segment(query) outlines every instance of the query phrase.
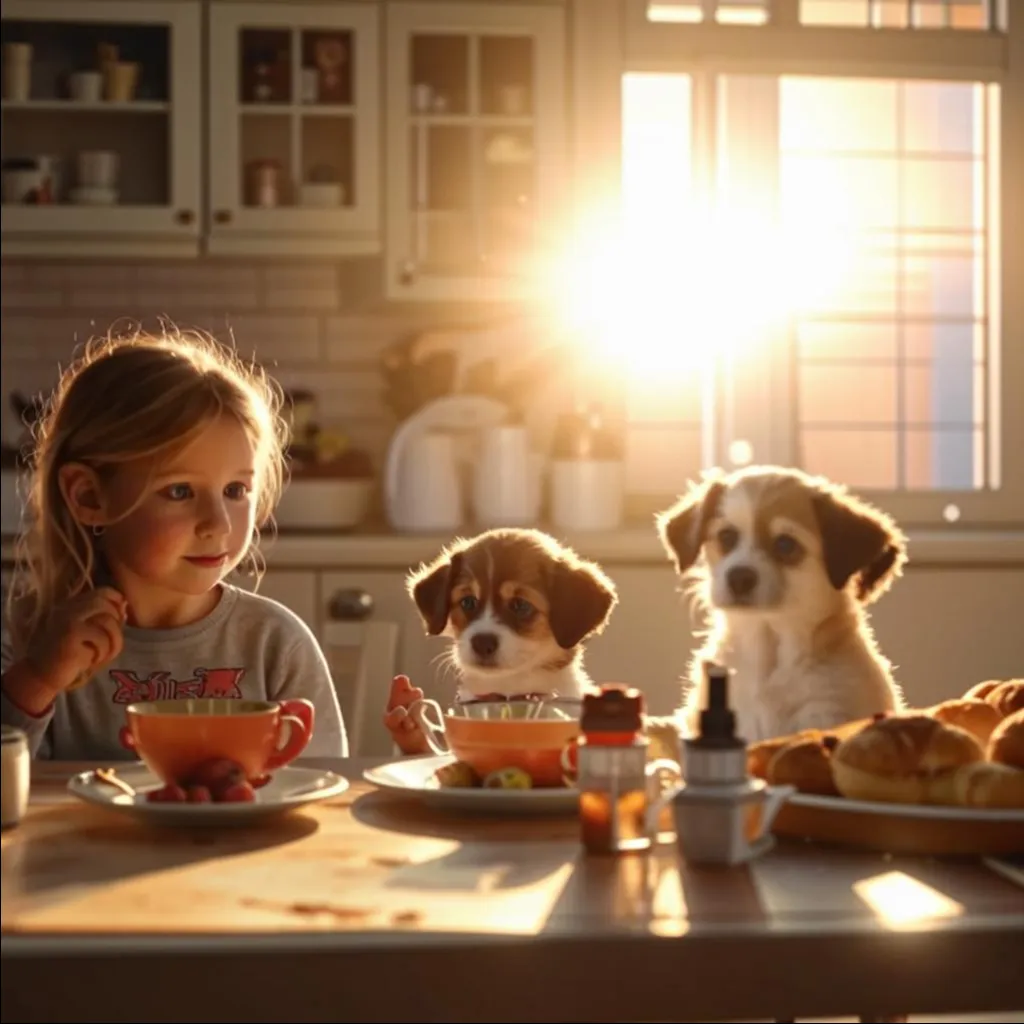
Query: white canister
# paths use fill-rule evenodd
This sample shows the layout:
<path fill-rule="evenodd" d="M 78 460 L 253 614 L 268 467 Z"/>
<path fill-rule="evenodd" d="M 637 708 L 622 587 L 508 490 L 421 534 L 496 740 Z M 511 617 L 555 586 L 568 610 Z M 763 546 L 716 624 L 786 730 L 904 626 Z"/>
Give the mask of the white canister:
<path fill-rule="evenodd" d="M 31 44 L 20 42 L 3 44 L 3 96 L 6 100 L 23 102 L 30 99 L 31 89 L 31 75 L 33 51 Z"/>
<path fill-rule="evenodd" d="M 551 465 L 551 520 L 556 527 L 568 530 L 595 531 L 616 529 L 622 525 L 624 509 L 624 470 L 622 462 L 614 460 L 571 459 L 554 461 Z"/>
<path fill-rule="evenodd" d="M 3 724 L 0 736 L 2 755 L 2 779 L 0 779 L 0 818 L 3 829 L 17 825 L 26 813 L 30 786 L 30 759 L 26 734 L 22 730 Z"/>
<path fill-rule="evenodd" d="M 476 461 L 473 488 L 474 515 L 478 525 L 484 528 L 533 526 L 537 523 L 540 501 L 540 477 L 543 461 L 539 455 L 531 451 L 530 440 L 526 427 L 507 423 L 484 430 Z"/>

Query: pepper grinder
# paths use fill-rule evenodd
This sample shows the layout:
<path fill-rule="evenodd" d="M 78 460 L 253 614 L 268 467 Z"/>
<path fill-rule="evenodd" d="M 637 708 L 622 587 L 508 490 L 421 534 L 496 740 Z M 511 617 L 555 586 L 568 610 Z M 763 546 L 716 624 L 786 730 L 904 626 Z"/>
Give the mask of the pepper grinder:
<path fill-rule="evenodd" d="M 770 849 L 774 842 L 769 828 L 783 802 L 795 789 L 790 786 L 769 786 L 762 780 L 750 777 L 747 772 L 746 742 L 736 734 L 736 720 L 728 699 L 729 671 L 722 666 L 706 661 L 704 667 L 708 700 L 700 715 L 698 736 L 685 741 L 685 781 L 671 798 L 679 848 L 686 860 L 693 863 L 734 865 L 748 861 Z"/>

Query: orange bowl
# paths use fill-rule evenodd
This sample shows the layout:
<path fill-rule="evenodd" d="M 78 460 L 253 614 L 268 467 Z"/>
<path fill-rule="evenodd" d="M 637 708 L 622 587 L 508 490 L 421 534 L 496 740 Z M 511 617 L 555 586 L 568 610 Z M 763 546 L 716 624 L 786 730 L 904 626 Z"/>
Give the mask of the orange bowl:
<path fill-rule="evenodd" d="M 499 769 L 515 767 L 527 773 L 536 787 L 560 787 L 564 785 L 563 752 L 579 735 L 581 702 L 560 699 L 542 703 L 511 701 L 480 701 L 457 705 L 444 715 L 445 736 L 450 749 L 457 759 L 469 765 L 482 778 Z"/>

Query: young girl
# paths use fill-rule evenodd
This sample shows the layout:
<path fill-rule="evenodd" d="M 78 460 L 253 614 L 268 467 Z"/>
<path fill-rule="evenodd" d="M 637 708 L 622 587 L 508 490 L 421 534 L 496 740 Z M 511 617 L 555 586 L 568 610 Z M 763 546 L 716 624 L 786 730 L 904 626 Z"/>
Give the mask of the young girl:
<path fill-rule="evenodd" d="M 38 427 L 25 531 L 19 542 L 19 569 L 10 595 L 2 655 L 2 722 L 25 729 L 34 755 L 56 759 L 113 760 L 133 757 L 118 741 L 126 704 L 170 698 L 221 697 L 271 701 L 304 696 L 316 705 L 315 728 L 306 756 L 347 756 L 347 741 L 328 666 L 311 630 L 287 608 L 225 582 L 230 573 L 245 561 L 256 567 L 258 526 L 269 518 L 282 488 L 284 427 L 277 393 L 266 376 L 211 340 L 169 332 L 92 342 L 63 376 Z"/>

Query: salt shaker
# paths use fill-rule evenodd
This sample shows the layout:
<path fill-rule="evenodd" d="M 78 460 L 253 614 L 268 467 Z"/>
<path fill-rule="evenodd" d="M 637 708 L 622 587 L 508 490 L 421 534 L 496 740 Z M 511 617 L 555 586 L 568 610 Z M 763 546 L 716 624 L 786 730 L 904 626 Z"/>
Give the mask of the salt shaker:
<path fill-rule="evenodd" d="M 647 741 L 642 732 L 643 696 L 637 689 L 605 683 L 597 694 L 585 694 L 582 702 L 581 731 L 577 753 L 577 786 L 580 792 L 581 840 L 587 851 L 593 853 L 617 853 L 648 849 L 651 842 L 646 826 L 647 796 Z"/>
<path fill-rule="evenodd" d="M 30 782 L 30 759 L 26 734 L 21 730 L 4 724 L 0 733 L 0 750 L 2 750 L 2 778 L 0 788 L 1 799 L 0 804 L 0 823 L 5 830 L 19 823 L 27 808 Z"/>
<path fill-rule="evenodd" d="M 685 858 L 692 863 L 738 864 L 758 856 L 773 845 L 770 826 L 779 808 L 794 789 L 788 786 L 768 787 L 764 781 L 747 775 L 746 741 L 736 735 L 736 721 L 728 699 L 729 672 L 723 667 L 706 661 L 704 668 L 708 697 L 707 705 L 700 715 L 698 736 L 684 741 L 685 782 L 671 797 L 679 848 Z"/>

